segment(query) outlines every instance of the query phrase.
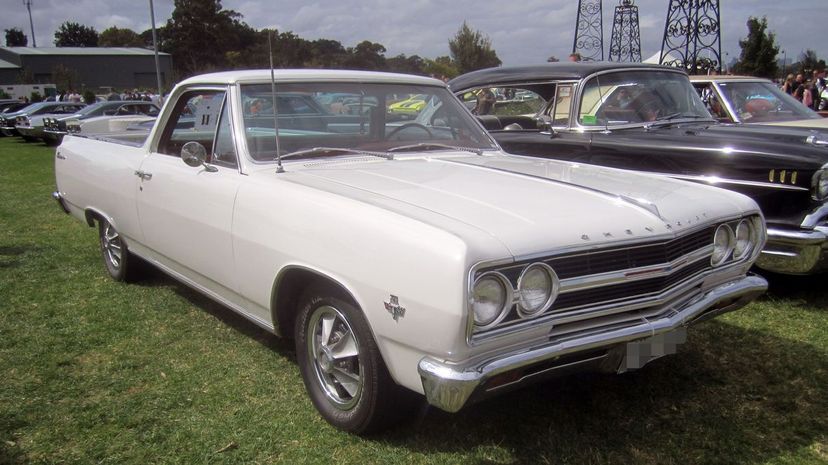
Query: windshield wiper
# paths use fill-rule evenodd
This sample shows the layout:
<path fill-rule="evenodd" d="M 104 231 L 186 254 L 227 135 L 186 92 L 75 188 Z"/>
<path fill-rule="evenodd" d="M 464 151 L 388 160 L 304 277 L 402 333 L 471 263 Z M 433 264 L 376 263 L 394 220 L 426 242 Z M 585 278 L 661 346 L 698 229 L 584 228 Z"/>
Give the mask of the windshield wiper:
<path fill-rule="evenodd" d="M 664 126 L 674 124 L 674 120 L 679 119 L 689 119 L 709 121 L 715 121 L 714 119 L 699 115 L 689 113 L 677 112 L 662 117 L 658 117 L 657 120 L 644 125 L 645 128 L 650 128 L 660 126 Z"/>
<path fill-rule="evenodd" d="M 349 154 L 354 154 L 374 156 L 390 160 L 394 158 L 392 154 L 383 152 L 374 152 L 347 148 L 335 147 L 314 147 L 281 155 L 281 159 L 307 156 L 308 157 L 316 157 Z"/>
<path fill-rule="evenodd" d="M 471 152 L 482 156 L 482 149 L 466 147 L 454 146 L 446 144 L 434 143 L 416 143 L 418 144 L 405 145 L 392 148 L 387 151 L 390 153 L 397 152 L 414 151 L 423 150 L 421 151 L 438 150 L 457 150 Z"/>

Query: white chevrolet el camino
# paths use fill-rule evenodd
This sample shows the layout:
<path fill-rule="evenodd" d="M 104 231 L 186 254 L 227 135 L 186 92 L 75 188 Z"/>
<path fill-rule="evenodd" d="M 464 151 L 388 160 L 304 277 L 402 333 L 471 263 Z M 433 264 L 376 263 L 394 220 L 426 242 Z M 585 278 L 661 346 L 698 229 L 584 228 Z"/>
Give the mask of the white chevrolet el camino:
<path fill-rule="evenodd" d="M 422 77 L 368 72 L 305 70 L 267 70 L 208 74 L 186 80 L 175 88 L 151 132 L 102 138 L 67 136 L 56 152 L 56 198 L 64 210 L 98 230 L 105 269 L 115 280 L 133 279 L 139 257 L 271 331 L 295 339 L 299 366 L 310 398 L 323 417 L 338 428 L 359 433 L 378 430 L 411 412 L 423 395 L 430 404 L 452 413 L 474 401 L 547 376 L 579 369 L 625 372 L 676 349 L 690 324 L 743 306 L 766 290 L 766 280 L 747 273 L 765 242 L 764 221 L 756 204 L 746 196 L 711 187 L 619 170 L 505 154 L 441 81 Z M 427 103 L 414 119 L 401 120 L 388 110 L 390 104 L 420 94 Z"/>

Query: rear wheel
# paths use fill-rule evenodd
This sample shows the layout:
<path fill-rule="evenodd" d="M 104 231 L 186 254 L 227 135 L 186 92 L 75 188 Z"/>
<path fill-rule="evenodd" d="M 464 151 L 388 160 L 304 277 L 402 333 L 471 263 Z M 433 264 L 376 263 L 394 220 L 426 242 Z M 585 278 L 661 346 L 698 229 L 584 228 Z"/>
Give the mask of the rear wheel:
<path fill-rule="evenodd" d="M 368 433 L 375 432 L 400 420 L 411 412 L 416 395 L 399 386 L 392 380 L 374 340 L 367 322 L 359 309 L 347 299 L 327 288 L 316 288 L 305 293 L 295 327 L 295 338 L 298 362 L 305 386 L 314 405 L 326 421 L 338 428 L 353 433 Z"/>
<path fill-rule="evenodd" d="M 104 218 L 99 221 L 99 232 L 100 246 L 104 265 L 110 277 L 117 281 L 130 281 L 136 277 L 138 264 L 136 259 L 129 252 L 126 244 L 117 230 Z"/>

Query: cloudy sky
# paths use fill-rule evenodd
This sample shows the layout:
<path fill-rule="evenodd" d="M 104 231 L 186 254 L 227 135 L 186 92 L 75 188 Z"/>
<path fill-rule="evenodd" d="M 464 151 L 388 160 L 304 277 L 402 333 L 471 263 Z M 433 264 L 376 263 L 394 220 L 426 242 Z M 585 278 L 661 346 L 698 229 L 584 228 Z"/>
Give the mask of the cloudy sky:
<path fill-rule="evenodd" d="M 385 45 L 389 57 L 402 53 L 430 58 L 448 54 L 448 39 L 455 34 L 463 21 L 487 35 L 501 60 L 507 65 L 542 63 L 551 55 L 564 59 L 571 51 L 574 35 L 577 0 L 523 0 L 518 2 L 482 0 L 330 0 L 318 1 L 296 0 L 223 0 L 223 6 L 241 13 L 248 24 L 255 28 L 274 27 L 281 31 L 291 31 L 306 39 L 328 38 L 338 40 L 346 46 L 352 46 L 365 39 Z M 745 23 L 749 16 L 767 16 L 770 30 L 776 34 L 778 44 L 785 50 L 788 61 L 794 61 L 805 49 L 814 49 L 820 58 L 828 58 L 828 34 L 824 30 L 828 15 L 828 0 L 721 0 L 722 47 L 728 62 L 739 56 L 738 40 L 747 34 Z M 63 21 L 73 21 L 93 27 L 99 32 L 111 26 L 125 27 L 140 32 L 150 27 L 149 0 L 31 0 L 36 39 L 39 46 L 53 46 L 54 32 Z M 642 55 L 646 58 L 660 49 L 669 0 L 635 0 L 640 16 Z M 23 29 L 32 45 L 28 14 L 23 0 L 0 0 L 0 30 L 15 27 Z M 619 0 L 604 0 L 604 48 L 609 46 L 613 11 Z M 154 0 L 156 23 L 161 26 L 171 16 L 174 0 Z"/>

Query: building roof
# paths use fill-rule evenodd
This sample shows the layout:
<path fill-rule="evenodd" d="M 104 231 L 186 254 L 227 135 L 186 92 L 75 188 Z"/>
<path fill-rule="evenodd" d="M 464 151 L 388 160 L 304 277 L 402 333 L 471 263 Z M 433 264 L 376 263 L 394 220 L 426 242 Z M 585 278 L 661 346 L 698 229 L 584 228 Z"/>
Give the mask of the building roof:
<path fill-rule="evenodd" d="M 448 86 L 455 92 L 466 89 L 494 84 L 515 84 L 540 81 L 541 80 L 579 80 L 596 73 L 607 71 L 626 69 L 676 70 L 658 65 L 623 62 L 604 62 L 558 62 L 539 65 L 504 67 L 489 68 L 468 73 L 460 76 L 450 81 Z"/>
<path fill-rule="evenodd" d="M 20 69 L 20 66 L 17 65 L 4 60 L 0 59 L 0 69 Z"/>
<path fill-rule="evenodd" d="M 154 50 L 136 47 L 36 47 L 0 47 L 0 50 L 17 55 L 34 56 L 53 56 L 57 55 L 68 56 L 95 56 L 108 55 L 131 56 L 137 56 L 154 55 Z M 160 51 L 158 55 L 170 55 Z"/>

